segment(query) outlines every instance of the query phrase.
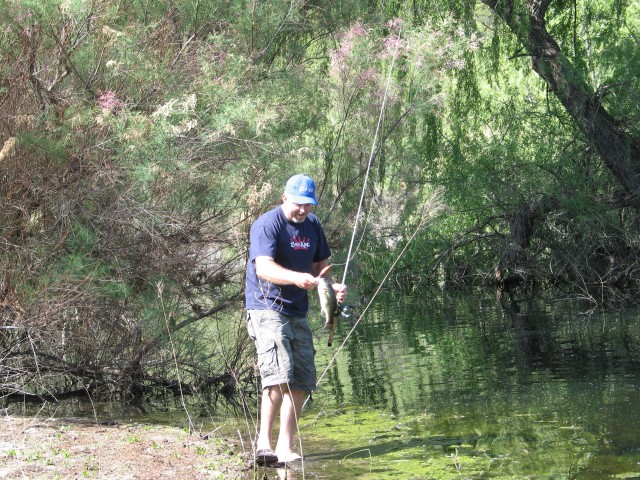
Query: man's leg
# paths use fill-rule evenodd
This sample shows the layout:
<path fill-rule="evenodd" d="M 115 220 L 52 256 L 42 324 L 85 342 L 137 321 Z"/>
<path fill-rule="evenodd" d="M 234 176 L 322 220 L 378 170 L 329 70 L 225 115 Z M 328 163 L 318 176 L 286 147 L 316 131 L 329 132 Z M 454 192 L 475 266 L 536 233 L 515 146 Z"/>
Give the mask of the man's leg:
<path fill-rule="evenodd" d="M 260 427 L 256 444 L 256 450 L 260 450 L 271 449 L 273 425 L 276 417 L 280 411 L 283 403 L 283 393 L 281 385 L 263 388 L 261 402 L 261 412 Z"/>
<path fill-rule="evenodd" d="M 289 379 L 289 372 L 291 364 L 290 353 L 286 339 L 292 336 L 287 330 L 289 321 L 287 317 L 274 311 L 266 310 L 249 310 L 247 314 L 247 325 L 249 336 L 254 340 L 258 358 L 258 364 L 260 369 L 261 383 L 268 386 L 263 388 L 261 395 L 260 416 L 260 424 L 256 444 L 256 452 L 266 452 L 272 449 L 272 434 L 275 420 L 281 409 L 283 397 L 283 387 Z"/>
<path fill-rule="evenodd" d="M 297 431 L 298 421 L 304 404 L 305 396 L 305 392 L 300 390 L 289 390 L 287 385 L 281 385 L 283 394 L 280 412 L 280 429 L 275 452 L 280 462 L 290 462 L 301 458 L 293 449 L 293 442 Z"/>

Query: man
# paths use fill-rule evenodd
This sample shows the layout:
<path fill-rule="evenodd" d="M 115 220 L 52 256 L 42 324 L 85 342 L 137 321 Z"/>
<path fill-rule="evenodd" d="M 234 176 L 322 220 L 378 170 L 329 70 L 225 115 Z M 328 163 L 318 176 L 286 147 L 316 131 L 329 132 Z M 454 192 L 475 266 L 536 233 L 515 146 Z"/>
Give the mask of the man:
<path fill-rule="evenodd" d="M 256 344 L 262 384 L 260 428 L 256 442 L 256 462 L 262 465 L 293 462 L 302 458 L 294 451 L 293 443 L 298 421 L 307 392 L 314 390 L 316 386 L 313 339 L 307 316 L 308 308 L 308 294 L 318 283 L 317 276 L 326 265 L 331 253 L 321 225 L 312 211 L 317 204 L 314 181 L 308 175 L 298 174 L 291 177 L 286 184 L 281 205 L 259 217 L 251 227 L 248 265 L 246 275 L 246 303 L 249 334 Z M 337 301 L 341 303 L 346 299 L 346 285 L 333 283 Z M 279 413 L 280 428 L 275 450 L 271 450 L 273 425 Z"/>

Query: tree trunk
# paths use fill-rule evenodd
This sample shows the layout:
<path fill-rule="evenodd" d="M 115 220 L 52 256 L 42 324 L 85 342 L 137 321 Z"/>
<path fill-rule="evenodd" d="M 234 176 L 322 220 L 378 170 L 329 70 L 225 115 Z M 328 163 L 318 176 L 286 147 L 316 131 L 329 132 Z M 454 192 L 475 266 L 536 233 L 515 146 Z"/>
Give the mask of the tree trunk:
<path fill-rule="evenodd" d="M 605 165 L 618 180 L 622 186 L 627 196 L 627 201 L 637 207 L 640 206 L 640 140 L 622 128 L 619 122 L 610 115 L 602 105 L 597 94 L 587 83 L 581 74 L 563 54 L 555 40 L 546 29 L 545 15 L 552 0 L 529 0 L 516 6 L 514 0 L 481 0 L 487 5 L 503 20 L 526 48 L 532 57 L 532 67 L 545 81 L 551 90 L 574 119 L 586 137 L 596 149 Z"/>
<path fill-rule="evenodd" d="M 494 271 L 494 275 L 496 282 L 500 288 L 507 288 L 527 282 L 530 274 L 525 250 L 534 234 L 535 223 L 543 218 L 552 211 L 558 208 L 558 202 L 555 198 L 541 196 L 512 214 L 509 218 L 509 234 L 506 239 L 505 249 L 501 253 L 500 259 Z"/>

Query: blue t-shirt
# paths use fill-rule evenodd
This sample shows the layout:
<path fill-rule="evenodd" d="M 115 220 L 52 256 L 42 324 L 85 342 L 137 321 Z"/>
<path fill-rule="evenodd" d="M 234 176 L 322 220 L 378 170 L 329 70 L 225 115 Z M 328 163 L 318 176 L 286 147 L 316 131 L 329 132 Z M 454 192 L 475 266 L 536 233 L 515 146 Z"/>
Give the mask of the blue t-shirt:
<path fill-rule="evenodd" d="M 318 219 L 315 215 L 309 214 L 303 223 L 298 224 L 288 220 L 280 206 L 259 217 L 253 224 L 250 231 L 249 257 L 246 273 L 245 301 L 247 309 L 268 310 L 277 310 L 287 315 L 299 317 L 306 316 L 308 309 L 308 291 L 293 285 L 276 285 L 258 278 L 256 274 L 255 259 L 259 256 L 268 256 L 284 268 L 300 272 L 312 273 L 312 263 L 328 259 L 331 254 L 325 235 Z"/>

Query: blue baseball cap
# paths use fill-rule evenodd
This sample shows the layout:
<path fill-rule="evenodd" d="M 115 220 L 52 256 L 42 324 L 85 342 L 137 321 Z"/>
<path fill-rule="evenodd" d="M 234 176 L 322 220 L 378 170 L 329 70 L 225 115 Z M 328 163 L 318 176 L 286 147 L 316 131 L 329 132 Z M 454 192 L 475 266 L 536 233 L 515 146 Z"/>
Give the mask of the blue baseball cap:
<path fill-rule="evenodd" d="M 310 204 L 317 205 L 318 203 L 315 196 L 315 184 L 312 178 L 305 174 L 296 174 L 288 180 L 285 188 L 285 192 L 294 203 L 301 204 Z"/>

